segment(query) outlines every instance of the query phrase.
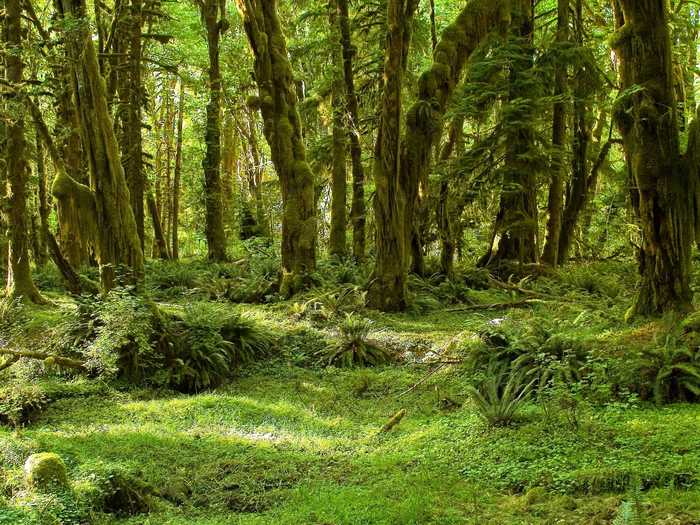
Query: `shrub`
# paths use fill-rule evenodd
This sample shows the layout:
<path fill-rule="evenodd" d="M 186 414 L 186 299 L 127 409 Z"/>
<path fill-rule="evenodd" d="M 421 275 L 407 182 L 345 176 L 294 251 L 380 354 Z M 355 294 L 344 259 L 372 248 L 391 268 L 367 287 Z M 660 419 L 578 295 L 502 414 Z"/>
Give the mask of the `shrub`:
<path fill-rule="evenodd" d="M 494 361 L 489 367 L 484 378 L 475 386 L 468 386 L 467 392 L 475 406 L 480 417 L 491 426 L 499 427 L 511 425 L 514 421 L 519 410 L 530 395 L 535 379 L 525 384 L 526 376 L 523 370 L 514 370 Z"/>
<path fill-rule="evenodd" d="M 168 385 L 182 392 L 195 392 L 219 386 L 229 379 L 237 368 L 266 353 L 272 347 L 273 339 L 270 334 L 259 328 L 250 320 L 244 318 L 238 313 L 228 311 L 221 307 L 200 303 L 186 307 L 183 316 L 174 316 L 167 327 L 167 338 L 169 342 Z"/>
<path fill-rule="evenodd" d="M 649 391 L 657 404 L 661 404 L 674 401 L 694 401 L 700 398 L 700 351 L 687 347 L 671 336 L 667 336 L 666 341 L 663 346 L 642 350 L 637 366 L 642 392 Z"/>
<path fill-rule="evenodd" d="M 25 386 L 13 385 L 0 391 L 0 424 L 6 424 L 15 427 L 22 426 L 31 422 L 41 413 L 48 404 L 49 400 L 43 391 L 38 386 Z"/>
<path fill-rule="evenodd" d="M 369 338 L 373 325 L 370 320 L 358 317 L 352 314 L 348 314 L 338 327 L 339 335 L 339 341 L 334 345 L 320 352 L 326 365 L 342 367 L 365 366 L 374 366 L 388 363 L 393 360 L 391 354 L 385 349 Z"/>

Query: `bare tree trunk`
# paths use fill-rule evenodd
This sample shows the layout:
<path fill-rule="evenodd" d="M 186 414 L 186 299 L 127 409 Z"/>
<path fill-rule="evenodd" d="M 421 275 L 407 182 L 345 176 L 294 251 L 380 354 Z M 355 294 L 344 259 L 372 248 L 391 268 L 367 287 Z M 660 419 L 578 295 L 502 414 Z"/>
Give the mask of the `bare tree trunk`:
<path fill-rule="evenodd" d="M 276 0 L 237 0 L 237 4 L 244 21 L 244 26 L 255 57 L 255 73 L 259 96 L 248 101 L 260 110 L 263 117 L 265 134 L 271 149 L 272 159 L 280 179 L 283 203 L 282 236 L 282 279 L 280 289 L 282 294 L 288 296 L 310 284 L 309 275 L 316 268 L 316 251 L 317 221 L 314 194 L 314 177 L 307 161 L 291 66 L 289 62 L 285 39 L 278 16 Z"/>
<path fill-rule="evenodd" d="M 24 108 L 22 103 L 24 96 L 17 91 L 15 96 L 10 98 L 7 103 L 8 113 L 11 117 L 7 127 L 6 157 L 7 175 L 7 194 L 4 198 L 7 202 L 5 207 L 9 234 L 9 266 L 6 287 L 8 297 L 20 297 L 35 303 L 44 303 L 45 301 L 33 282 L 29 257 L 29 229 L 27 206 L 27 191 L 28 168 L 26 156 L 26 146 L 24 132 Z M 3 32 L 5 48 L 5 71 L 7 82 L 16 90 L 21 89 L 20 85 L 24 80 L 24 67 L 22 59 L 22 10 L 20 0 L 6 0 Z"/>

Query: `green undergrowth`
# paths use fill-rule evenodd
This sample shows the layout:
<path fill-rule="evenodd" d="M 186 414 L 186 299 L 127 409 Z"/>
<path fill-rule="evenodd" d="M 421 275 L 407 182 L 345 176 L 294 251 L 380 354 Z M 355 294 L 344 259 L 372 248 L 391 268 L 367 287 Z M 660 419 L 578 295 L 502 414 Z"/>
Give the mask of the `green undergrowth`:
<path fill-rule="evenodd" d="M 405 314 L 382 314 L 363 307 L 363 269 L 325 262 L 316 277 L 318 287 L 285 302 L 272 294 L 255 304 L 241 304 L 231 296 L 211 294 L 197 263 L 180 268 L 163 263 L 150 281 L 151 296 L 164 314 L 177 320 L 182 339 L 203 347 L 228 347 L 224 319 L 245 319 L 237 327 L 263 334 L 266 350 L 241 363 L 209 387 L 185 395 L 167 382 L 130 382 L 118 374 L 83 375 L 62 371 L 41 361 L 22 361 L 0 374 L 0 524 L 320 524 L 619 523 L 634 511 L 642 523 L 688 525 L 700 522 L 700 412 L 693 393 L 700 323 L 693 318 L 624 319 L 635 277 L 621 265 L 608 262 L 575 267 L 529 281 L 510 281 L 505 288 L 485 287 L 482 274 L 461 273 L 452 283 L 435 276 L 412 281 L 411 294 L 418 305 Z M 15 306 L 0 313 L 5 336 L 12 347 L 82 356 L 89 348 L 76 321 L 81 305 L 54 290 L 50 307 Z M 27 490 L 22 467 L 29 455 L 45 452 L 58 454 L 67 467 L 70 489 L 59 494 L 34 494 Z M 498 400 L 508 379 L 521 400 L 498 426 L 489 423 L 488 410 L 471 395 L 497 368 L 505 378 L 490 396 Z M 101 317 L 101 350 L 116 353 L 146 325 L 125 322 L 122 315 Z M 211 269 L 219 283 L 245 278 L 234 263 Z M 129 295 L 116 306 L 127 312 L 141 309 Z M 386 433 L 381 429 L 404 409 L 406 415 Z M 266 266 L 262 257 L 251 263 L 262 276 Z"/>

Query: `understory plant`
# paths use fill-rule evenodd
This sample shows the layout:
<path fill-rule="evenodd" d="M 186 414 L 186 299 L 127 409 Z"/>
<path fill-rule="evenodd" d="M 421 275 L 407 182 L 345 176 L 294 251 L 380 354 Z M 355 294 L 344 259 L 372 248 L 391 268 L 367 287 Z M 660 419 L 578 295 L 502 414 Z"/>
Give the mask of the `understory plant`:
<path fill-rule="evenodd" d="M 516 419 L 519 411 L 531 395 L 535 379 L 527 381 L 526 372 L 497 362 L 492 362 L 487 369 L 483 378 L 475 385 L 467 386 L 467 393 L 474 404 L 480 417 L 488 424 L 495 427 L 502 427 L 511 425 Z"/>
<path fill-rule="evenodd" d="M 353 314 L 348 314 L 338 327 L 339 338 L 337 343 L 319 353 L 326 366 L 349 367 L 357 366 L 361 367 L 382 365 L 392 361 L 392 356 L 389 350 L 369 338 L 373 328 L 372 321 Z"/>

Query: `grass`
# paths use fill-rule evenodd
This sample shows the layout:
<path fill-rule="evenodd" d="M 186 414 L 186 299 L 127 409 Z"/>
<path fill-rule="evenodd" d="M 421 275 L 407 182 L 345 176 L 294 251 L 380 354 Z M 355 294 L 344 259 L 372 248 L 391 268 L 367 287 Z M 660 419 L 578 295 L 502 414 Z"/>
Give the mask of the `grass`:
<path fill-rule="evenodd" d="M 300 351 L 312 356 L 317 346 L 334 341 L 334 321 L 291 320 L 292 303 L 229 307 L 244 311 L 281 337 L 274 358 L 249 366 L 235 382 L 211 392 L 187 395 L 82 379 L 72 382 L 44 376 L 32 368 L 19 374 L 18 381 L 32 381 L 52 400 L 35 422 L 18 430 L 0 427 L 0 523 L 33 523 L 16 499 L 2 504 L 21 485 L 22 465 L 29 453 L 52 451 L 63 457 L 77 492 L 88 486 L 95 473 L 119 469 L 144 480 L 157 494 L 151 514 L 133 516 L 93 515 L 91 523 L 124 525 L 323 524 L 496 524 L 611 523 L 636 482 L 640 484 L 645 523 L 692 525 L 700 522 L 700 413 L 698 405 L 680 404 L 658 407 L 629 397 L 603 403 L 547 406 L 528 401 L 516 426 L 493 428 L 484 423 L 469 398 L 470 374 L 459 364 L 445 366 L 426 379 L 433 368 L 420 361 L 426 354 L 447 349 L 457 356 L 464 341 L 471 340 L 493 319 L 506 318 L 519 327 L 549 321 L 600 350 L 608 348 L 615 356 L 631 345 L 648 345 L 659 327 L 643 320 L 629 326 L 622 323 L 625 297 L 616 292 L 612 305 L 593 310 L 588 303 L 601 293 L 592 282 L 573 276 L 570 283 L 551 280 L 542 285 L 563 290 L 576 302 L 538 304 L 531 308 L 473 312 L 435 311 L 419 316 L 362 312 L 393 345 L 413 356 L 404 364 L 366 369 L 323 368 L 299 357 Z M 39 310 L 31 325 L 43 337 L 71 305 Z M 401 408 L 408 413 L 388 434 L 378 431 Z M 483 302 L 506 302 L 508 293 L 484 292 Z M 185 299 L 170 298 L 168 309 L 180 309 Z M 441 401 L 455 400 L 449 411 Z"/>

